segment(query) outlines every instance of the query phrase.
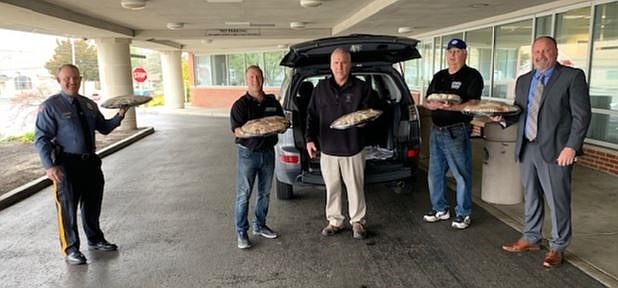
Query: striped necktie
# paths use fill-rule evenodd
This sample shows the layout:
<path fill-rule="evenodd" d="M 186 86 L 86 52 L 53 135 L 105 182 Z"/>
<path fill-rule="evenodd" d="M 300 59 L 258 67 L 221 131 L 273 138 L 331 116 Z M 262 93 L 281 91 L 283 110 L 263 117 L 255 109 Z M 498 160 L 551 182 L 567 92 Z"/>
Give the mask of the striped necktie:
<path fill-rule="evenodd" d="M 538 115 L 539 109 L 540 104 L 544 88 L 544 76 L 545 75 L 541 74 L 536 84 L 530 108 L 527 114 L 526 125 L 526 135 L 527 139 L 531 141 L 536 140 L 537 134 Z"/>

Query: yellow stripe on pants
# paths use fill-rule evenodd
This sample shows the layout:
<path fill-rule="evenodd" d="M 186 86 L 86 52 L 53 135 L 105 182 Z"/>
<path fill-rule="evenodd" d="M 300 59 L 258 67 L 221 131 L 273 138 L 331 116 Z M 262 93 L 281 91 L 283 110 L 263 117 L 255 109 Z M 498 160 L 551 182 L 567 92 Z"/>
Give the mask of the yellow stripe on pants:
<path fill-rule="evenodd" d="M 58 185 L 56 181 L 53 181 L 53 187 L 52 189 L 57 209 L 58 232 L 63 256 L 66 256 L 66 249 L 68 244 L 67 244 L 65 231 L 64 226 L 62 210 L 62 206 L 58 196 Z"/>

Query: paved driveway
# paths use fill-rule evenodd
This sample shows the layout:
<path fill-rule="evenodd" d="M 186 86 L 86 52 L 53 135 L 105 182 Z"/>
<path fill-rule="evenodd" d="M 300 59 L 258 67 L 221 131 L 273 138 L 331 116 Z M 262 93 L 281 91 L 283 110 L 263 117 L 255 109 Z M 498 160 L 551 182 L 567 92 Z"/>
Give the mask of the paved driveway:
<path fill-rule="evenodd" d="M 119 252 L 108 253 L 84 251 L 90 264 L 76 267 L 66 265 L 60 254 L 56 231 L 56 214 L 49 188 L 0 212 L 0 287 L 518 287 L 603 287 L 599 283 L 568 263 L 557 269 L 547 270 L 542 267 L 543 250 L 512 256 L 500 250 L 500 244 L 517 238 L 519 233 L 500 222 L 477 206 L 473 207 L 473 224 L 468 230 L 454 231 L 448 222 L 429 224 L 420 222 L 422 215 L 429 207 L 424 183 L 419 183 L 415 192 L 408 194 L 395 194 L 383 185 L 367 186 L 369 240 L 352 240 L 351 229 L 327 239 L 318 233 L 324 224 L 324 190 L 316 188 L 304 187 L 298 189 L 298 197 L 290 201 L 277 201 L 273 194 L 268 224 L 283 235 L 275 240 L 252 238 L 255 246 L 247 251 L 237 249 L 232 219 L 235 170 L 235 150 L 227 118 L 149 113 L 138 116 L 138 126 L 155 126 L 155 133 L 104 159 L 104 168 L 107 184 L 103 205 L 102 226 L 108 239 L 119 244 Z"/>

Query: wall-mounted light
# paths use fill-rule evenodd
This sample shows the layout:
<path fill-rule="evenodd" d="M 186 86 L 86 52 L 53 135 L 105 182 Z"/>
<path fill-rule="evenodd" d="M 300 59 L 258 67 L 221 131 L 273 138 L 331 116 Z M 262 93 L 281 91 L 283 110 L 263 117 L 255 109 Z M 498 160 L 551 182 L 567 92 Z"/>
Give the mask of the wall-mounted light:
<path fill-rule="evenodd" d="M 300 5 L 303 7 L 308 8 L 317 7 L 321 5 L 322 3 L 322 1 L 320 0 L 300 0 Z"/>
<path fill-rule="evenodd" d="M 126 9 L 135 10 L 139 10 L 145 8 L 146 4 L 146 0 L 121 0 L 121 6 Z"/>
<path fill-rule="evenodd" d="M 183 28 L 184 27 L 184 23 L 178 22 L 171 22 L 166 24 L 167 28 L 171 30 L 178 30 Z"/>
<path fill-rule="evenodd" d="M 293 21 L 295 22 L 290 22 L 290 28 L 293 29 L 301 29 L 305 28 L 305 23 L 303 22 L 297 21 Z"/>

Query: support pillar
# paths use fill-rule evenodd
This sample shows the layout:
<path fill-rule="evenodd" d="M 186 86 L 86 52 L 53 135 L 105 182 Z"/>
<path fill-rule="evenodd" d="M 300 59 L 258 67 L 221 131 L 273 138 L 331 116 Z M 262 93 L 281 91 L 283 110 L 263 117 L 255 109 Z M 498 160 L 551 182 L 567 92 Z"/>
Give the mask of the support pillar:
<path fill-rule="evenodd" d="M 99 72 L 102 90 L 103 100 L 122 95 L 134 95 L 131 69 L 130 52 L 129 47 L 132 39 L 124 38 L 105 38 L 95 40 L 97 48 Z M 137 129 L 136 120 L 135 109 L 131 108 L 126 114 L 119 129 L 128 130 L 133 130 Z M 103 108 L 102 111 L 108 119 L 118 111 Z"/>
<path fill-rule="evenodd" d="M 182 74 L 181 51 L 161 51 L 162 74 L 165 105 L 166 108 L 183 109 L 185 102 L 185 92 Z"/>

